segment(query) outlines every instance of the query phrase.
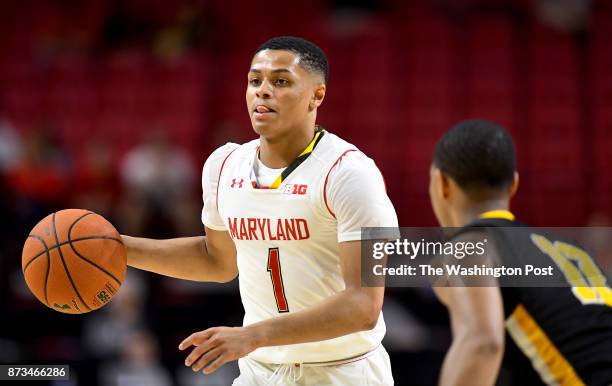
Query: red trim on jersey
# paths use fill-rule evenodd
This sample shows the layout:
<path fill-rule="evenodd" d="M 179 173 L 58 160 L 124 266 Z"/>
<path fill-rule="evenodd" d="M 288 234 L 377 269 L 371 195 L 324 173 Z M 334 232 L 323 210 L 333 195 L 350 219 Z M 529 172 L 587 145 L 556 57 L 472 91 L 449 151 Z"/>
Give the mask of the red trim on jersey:
<path fill-rule="evenodd" d="M 229 157 L 237 148 L 235 148 L 225 157 L 223 161 L 220 169 L 217 183 L 216 196 L 216 204 L 217 210 L 219 209 L 218 206 L 218 199 L 220 180 L 223 168 L 225 164 L 225 163 Z"/>
<path fill-rule="evenodd" d="M 340 156 L 331 167 L 326 176 L 325 182 L 324 185 L 324 192 L 323 190 L 324 197 L 324 201 L 327 209 L 333 218 L 335 219 L 336 217 L 335 215 L 328 205 L 326 192 L 329 175 L 333 169 L 346 154 L 352 151 L 356 151 L 356 149 L 349 149 L 340 155 Z"/>

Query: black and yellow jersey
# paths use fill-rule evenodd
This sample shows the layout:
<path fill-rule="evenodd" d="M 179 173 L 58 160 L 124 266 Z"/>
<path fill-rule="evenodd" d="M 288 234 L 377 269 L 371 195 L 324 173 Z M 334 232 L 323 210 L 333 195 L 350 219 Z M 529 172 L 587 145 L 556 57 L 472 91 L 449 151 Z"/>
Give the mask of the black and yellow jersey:
<path fill-rule="evenodd" d="M 599 275 L 599 282 L 579 287 L 512 287 L 500 286 L 504 304 L 506 335 L 506 347 L 497 385 L 595 385 L 612 385 L 612 294 L 604 275 Z M 561 263 L 572 272 L 563 273 L 587 279 L 593 275 L 578 276 L 587 270 L 600 271 L 592 258 L 579 246 L 549 233 L 539 234 L 539 230 L 513 220 L 514 216 L 506 211 L 487 212 L 484 217 L 467 225 L 463 230 L 485 227 L 488 237 L 492 237 L 496 245 L 497 257 L 502 264 L 515 265 L 533 264 L 538 265 Z M 574 256 L 580 256 L 580 261 L 570 262 Z M 573 255 L 568 257 L 568 251 L 573 251 Z"/>

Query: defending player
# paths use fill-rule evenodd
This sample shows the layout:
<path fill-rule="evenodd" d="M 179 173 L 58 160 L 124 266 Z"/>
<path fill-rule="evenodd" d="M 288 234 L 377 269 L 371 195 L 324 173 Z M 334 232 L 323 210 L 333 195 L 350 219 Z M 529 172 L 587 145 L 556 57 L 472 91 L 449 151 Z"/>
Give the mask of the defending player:
<path fill-rule="evenodd" d="M 497 378 L 500 385 L 612 385 L 612 294 L 599 270 L 586 253 L 582 264 L 591 266 L 590 281 L 596 277 L 602 282 L 596 287 L 533 288 L 521 287 L 435 287 L 438 297 L 449 309 L 454 340 L 444 362 L 440 378 L 440 385 L 493 385 Z M 446 227 L 464 227 L 459 234 L 465 235 L 487 229 L 487 236 L 493 236 L 496 247 L 490 258 L 503 264 L 530 263 L 538 265 L 554 264 L 554 259 L 566 259 L 564 252 L 580 247 L 565 242 L 553 235 L 538 237 L 535 230 L 515 221 L 514 215 L 508 211 L 510 199 L 517 189 L 518 175 L 515 170 L 514 144 L 506 130 L 490 122 L 474 120 L 460 123 L 446 133 L 437 145 L 433 159 L 429 191 L 434 212 L 440 224 Z M 566 269 L 576 266 L 570 262 Z M 575 274 L 584 275 L 573 268 Z"/>
<path fill-rule="evenodd" d="M 301 38 L 280 37 L 269 40 L 256 51 L 249 70 L 246 102 L 252 125 L 260 138 L 242 145 L 226 144 L 212 153 L 203 169 L 203 220 L 207 237 L 154 240 L 125 237 L 130 266 L 182 279 L 227 282 L 239 275 L 240 293 L 245 310 L 244 327 L 215 327 L 192 334 L 179 345 L 181 351 L 194 346 L 185 363 L 195 371 L 213 372 L 225 363 L 239 358 L 240 375 L 234 385 L 300 384 L 304 385 L 393 385 L 388 355 L 380 343 L 385 331 L 381 309 L 385 288 L 362 288 L 360 280 L 360 242 L 361 226 L 397 226 L 396 213 L 386 194 L 382 177 L 374 162 L 349 143 L 315 125 L 318 108 L 325 97 L 328 74 L 327 58 L 320 48 Z"/>

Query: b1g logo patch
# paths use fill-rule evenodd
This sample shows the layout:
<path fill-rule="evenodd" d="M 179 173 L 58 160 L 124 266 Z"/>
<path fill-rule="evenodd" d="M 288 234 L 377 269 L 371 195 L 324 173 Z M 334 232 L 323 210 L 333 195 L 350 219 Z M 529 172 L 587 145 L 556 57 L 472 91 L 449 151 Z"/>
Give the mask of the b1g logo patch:
<path fill-rule="evenodd" d="M 306 194 L 308 185 L 304 184 L 286 184 L 284 188 L 283 193 L 286 194 L 291 194 L 304 195 Z"/>

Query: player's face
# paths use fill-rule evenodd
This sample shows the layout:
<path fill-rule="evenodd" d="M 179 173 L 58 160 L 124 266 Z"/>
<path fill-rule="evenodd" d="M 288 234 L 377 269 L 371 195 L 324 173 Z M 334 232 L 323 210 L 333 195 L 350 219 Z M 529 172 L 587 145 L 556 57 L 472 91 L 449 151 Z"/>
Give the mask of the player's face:
<path fill-rule="evenodd" d="M 436 166 L 432 165 L 430 168 L 429 196 L 433 211 L 438 221 L 441 226 L 450 226 L 448 210 L 449 201 L 445 199 L 444 194 L 443 177 L 441 171 Z"/>
<path fill-rule="evenodd" d="M 321 87 L 320 77 L 309 72 L 299 65 L 299 57 L 292 52 L 280 50 L 262 50 L 254 56 L 248 76 L 248 85 L 246 93 L 246 102 L 252 125 L 256 133 L 269 137 L 274 137 L 304 126 L 309 120 L 308 115 L 312 113 L 314 108 L 313 103 L 317 89 Z"/>

